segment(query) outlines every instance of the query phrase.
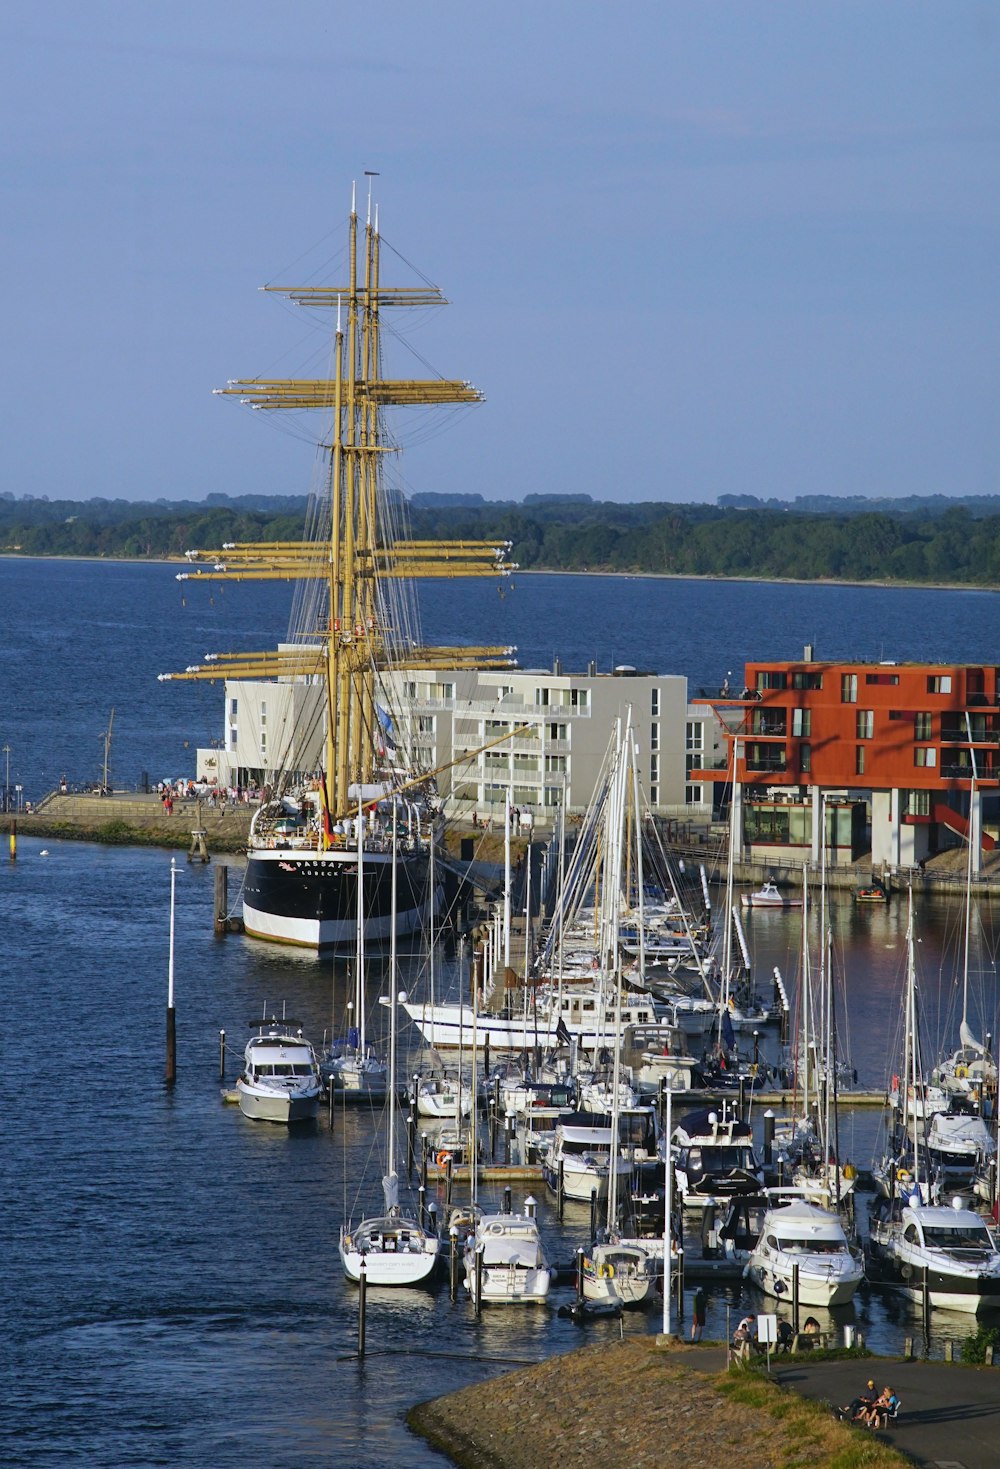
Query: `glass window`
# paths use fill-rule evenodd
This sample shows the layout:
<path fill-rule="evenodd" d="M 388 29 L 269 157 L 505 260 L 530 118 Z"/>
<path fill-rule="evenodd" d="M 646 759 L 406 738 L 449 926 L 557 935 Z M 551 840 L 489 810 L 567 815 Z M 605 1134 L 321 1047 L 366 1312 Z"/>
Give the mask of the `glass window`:
<path fill-rule="evenodd" d="M 704 747 L 704 723 L 700 721 L 687 721 L 686 726 L 686 750 L 691 751 L 702 751 Z"/>
<path fill-rule="evenodd" d="M 657 750 L 659 746 L 659 722 L 653 722 L 650 727 L 650 749 Z"/>
<path fill-rule="evenodd" d="M 654 718 L 659 716 L 660 712 L 660 698 L 661 692 L 658 687 L 653 687 L 651 691 L 651 714 Z"/>
<path fill-rule="evenodd" d="M 535 690 L 535 697 L 534 701 L 536 705 L 547 707 L 550 702 L 550 691 L 548 687 L 537 687 Z"/>
<path fill-rule="evenodd" d="M 863 745 L 857 745 L 855 753 L 855 774 L 863 774 L 865 770 L 865 763 L 866 747 Z"/>
<path fill-rule="evenodd" d="M 858 710 L 856 714 L 856 739 L 869 739 L 873 738 L 874 712 L 870 710 Z"/>
<path fill-rule="evenodd" d="M 918 740 L 930 740 L 932 736 L 932 714 L 928 712 L 917 712 L 914 716 L 914 737 Z"/>
<path fill-rule="evenodd" d="M 865 679 L 866 685 L 884 685 L 895 686 L 899 684 L 899 675 L 895 673 L 879 673 L 867 673 Z"/>
<path fill-rule="evenodd" d="M 650 754 L 650 781 L 656 783 L 659 778 L 659 758 L 658 753 L 654 752 Z"/>
<path fill-rule="evenodd" d="M 236 721 L 238 712 L 238 701 L 236 698 L 232 698 L 230 702 L 230 720 L 234 722 Z"/>
<path fill-rule="evenodd" d="M 768 670 L 758 670 L 756 677 L 756 686 L 758 690 L 776 689 L 781 691 L 787 687 L 787 675 L 784 671 Z"/>
<path fill-rule="evenodd" d="M 936 767 L 936 749 L 933 747 L 916 747 L 914 751 L 914 762 L 917 767 Z"/>
<path fill-rule="evenodd" d="M 798 737 L 809 737 L 811 733 L 811 710 L 807 709 L 797 708 L 792 710 L 792 735 Z"/>
<path fill-rule="evenodd" d="M 846 703 L 857 703 L 857 694 L 858 682 L 856 674 L 843 674 L 841 678 L 841 702 Z"/>
<path fill-rule="evenodd" d="M 809 773 L 811 770 L 811 745 L 807 743 L 802 743 L 799 748 L 799 761 L 801 773 Z"/>
<path fill-rule="evenodd" d="M 952 680 L 951 675 L 930 675 L 927 680 L 927 688 L 929 693 L 950 693 L 952 690 Z"/>
<path fill-rule="evenodd" d="M 572 688 L 570 691 L 570 706 L 577 708 L 584 709 L 589 707 L 590 698 L 588 689 L 582 689 Z"/>
<path fill-rule="evenodd" d="M 685 804 L 690 805 L 702 805 L 704 800 L 703 793 L 704 789 L 702 785 L 698 784 L 688 784 L 685 789 Z"/>
<path fill-rule="evenodd" d="M 822 674 L 811 671 L 797 671 L 792 674 L 792 687 L 797 690 L 804 689 L 822 689 Z"/>

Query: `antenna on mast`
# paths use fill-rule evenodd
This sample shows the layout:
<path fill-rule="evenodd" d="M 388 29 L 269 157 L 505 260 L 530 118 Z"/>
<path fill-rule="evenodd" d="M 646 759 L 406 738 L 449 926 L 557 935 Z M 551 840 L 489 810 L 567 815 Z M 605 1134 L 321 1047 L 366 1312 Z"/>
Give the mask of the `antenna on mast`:
<path fill-rule="evenodd" d="M 379 172 L 365 169 L 365 177 L 369 180 L 368 187 L 368 194 L 367 217 L 366 223 L 370 225 L 371 221 L 372 185 L 371 180 L 376 177 L 380 176 Z"/>

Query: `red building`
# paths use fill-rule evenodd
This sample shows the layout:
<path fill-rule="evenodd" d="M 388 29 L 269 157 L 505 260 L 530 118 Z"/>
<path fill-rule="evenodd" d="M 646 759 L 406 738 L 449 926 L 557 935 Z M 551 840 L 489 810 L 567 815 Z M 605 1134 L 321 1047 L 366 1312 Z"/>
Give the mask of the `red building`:
<path fill-rule="evenodd" d="M 741 809 L 744 846 L 819 859 L 820 802 L 827 798 L 827 845 L 839 860 L 858 860 L 870 847 L 872 862 L 911 867 L 943 845 L 968 836 L 970 817 L 977 850 L 995 843 L 982 832 L 982 792 L 996 791 L 1000 781 L 1000 668 L 980 665 L 826 662 L 814 659 L 808 646 L 801 662 L 756 661 L 746 664 L 746 682 L 741 698 L 710 700 L 736 753 L 735 805 Z M 692 779 L 726 779 L 719 770 L 692 772 Z"/>

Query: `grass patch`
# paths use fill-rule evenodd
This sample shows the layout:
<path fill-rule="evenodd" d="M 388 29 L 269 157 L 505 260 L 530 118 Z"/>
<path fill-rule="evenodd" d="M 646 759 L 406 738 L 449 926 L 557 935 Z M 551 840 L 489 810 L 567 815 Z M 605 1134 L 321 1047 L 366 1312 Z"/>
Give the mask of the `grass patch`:
<path fill-rule="evenodd" d="M 852 1428 L 836 1419 L 827 1405 L 800 1397 L 752 1369 L 734 1373 L 728 1372 L 714 1379 L 713 1387 L 722 1397 L 763 1414 L 781 1424 L 790 1439 L 784 1469 L 798 1469 L 805 1464 L 811 1469 L 900 1469 L 911 1464 L 904 1456 L 866 1431 Z"/>

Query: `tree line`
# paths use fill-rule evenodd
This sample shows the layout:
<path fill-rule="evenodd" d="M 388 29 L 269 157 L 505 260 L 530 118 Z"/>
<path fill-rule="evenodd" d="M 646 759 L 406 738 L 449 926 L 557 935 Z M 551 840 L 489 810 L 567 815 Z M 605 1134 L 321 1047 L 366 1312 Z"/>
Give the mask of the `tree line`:
<path fill-rule="evenodd" d="M 989 587 L 1000 583 L 1000 501 L 973 507 L 952 503 L 943 511 L 937 502 L 921 513 L 908 501 L 905 513 L 852 509 L 846 513 L 808 512 L 788 507 L 595 502 L 584 496 L 536 496 L 523 503 L 479 501 L 475 496 L 417 498 L 408 509 L 412 534 L 418 538 L 493 538 L 512 542 L 511 558 L 527 570 L 958 584 Z M 18 499 L 0 495 L 0 551 L 7 554 L 163 559 L 181 556 L 189 548 L 215 549 L 225 542 L 297 539 L 302 533 L 305 499 L 282 497 L 155 504 L 102 500 L 83 502 Z"/>

